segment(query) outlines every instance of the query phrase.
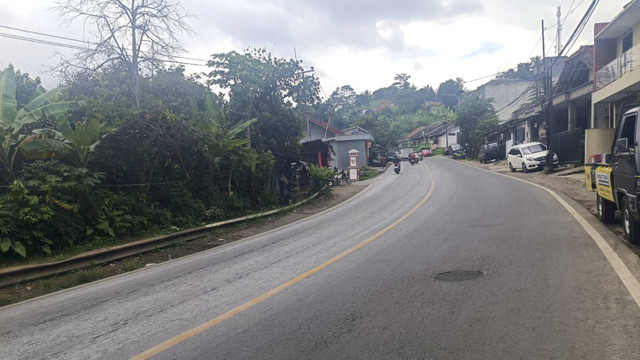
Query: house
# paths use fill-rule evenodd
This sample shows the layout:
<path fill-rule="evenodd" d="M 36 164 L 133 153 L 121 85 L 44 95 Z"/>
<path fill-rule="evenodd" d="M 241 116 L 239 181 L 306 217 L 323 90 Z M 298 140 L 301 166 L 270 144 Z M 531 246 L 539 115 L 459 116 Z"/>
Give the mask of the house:
<path fill-rule="evenodd" d="M 432 144 L 432 148 L 446 148 L 448 145 L 448 139 L 447 135 L 450 129 L 455 128 L 452 124 L 445 121 L 441 121 L 432 125 L 425 134 L 425 138 Z"/>
<path fill-rule="evenodd" d="M 328 167 L 335 159 L 335 152 L 328 140 L 333 138 L 342 132 L 326 123 L 314 120 L 315 119 L 307 118 L 305 137 L 300 140 L 302 148 L 301 160 L 323 167 Z"/>
<path fill-rule="evenodd" d="M 415 129 L 401 138 L 398 142 L 398 147 L 401 149 L 411 149 L 411 151 L 421 144 L 430 143 L 433 148 L 443 147 L 444 148 L 458 143 L 460 130 L 459 127 L 453 125 L 445 121 L 439 121 L 426 126 L 422 126 Z"/>
<path fill-rule="evenodd" d="M 396 105 L 391 101 L 386 100 L 376 107 L 368 109 L 363 110 L 361 111 L 361 115 L 368 115 L 372 116 L 378 113 L 384 109 L 387 108 L 392 108 Z"/>
<path fill-rule="evenodd" d="M 544 74 L 544 68 L 550 68 L 552 80 L 556 84 L 565 65 L 566 57 L 548 57 L 540 64 L 533 69 L 534 75 L 534 79 L 523 91 L 514 93 L 512 101 L 501 107 L 496 108 L 497 113 L 502 113 L 500 121 L 500 128 L 495 140 L 505 143 L 505 152 L 513 145 L 526 142 L 537 141 L 546 142 L 545 122 L 541 99 L 544 94 L 543 90 L 542 81 Z M 516 110 L 512 112 L 510 117 L 505 121 L 507 117 L 504 111 L 511 108 L 512 104 L 521 103 Z"/>
<path fill-rule="evenodd" d="M 342 130 L 339 130 L 326 123 L 309 118 L 307 120 L 305 137 L 301 141 L 307 161 L 327 167 L 336 167 L 341 170 L 347 170 L 349 165 L 349 151 L 355 149 L 359 151 L 359 164 L 363 166 L 369 163 L 370 152 L 375 138 L 366 130 L 357 126 Z M 317 160 L 311 161 L 314 156 Z"/>
<path fill-rule="evenodd" d="M 592 154 L 610 152 L 616 120 L 626 106 L 639 101 L 640 85 L 640 41 L 640 0 L 633 0 L 624 6 L 623 10 L 610 23 L 599 23 L 594 25 L 594 84 L 593 84 L 591 129 L 587 132 L 585 142 L 585 160 Z"/>
<path fill-rule="evenodd" d="M 451 146 L 458 145 L 460 144 L 460 135 L 461 131 L 459 126 L 451 125 L 447 130 L 445 134 L 439 136 L 438 141 L 439 146 L 444 147 L 445 149 Z"/>
<path fill-rule="evenodd" d="M 422 126 L 415 129 L 409 133 L 405 135 L 398 140 L 398 148 L 403 149 L 409 149 L 407 148 L 413 149 L 420 144 L 425 143 L 426 139 L 424 135 L 427 130 L 427 126 Z"/>
<path fill-rule="evenodd" d="M 341 170 L 346 170 L 349 166 L 349 151 L 353 149 L 358 150 L 359 154 L 358 163 L 362 166 L 369 164 L 369 159 L 374 140 L 373 136 L 367 131 L 357 126 L 354 126 L 343 130 L 332 139 L 327 140 L 335 151 L 335 160 L 332 165 Z"/>
<path fill-rule="evenodd" d="M 535 81 L 530 79 L 494 79 L 482 85 L 472 92 L 482 99 L 491 99 L 500 123 L 504 123 L 512 118 L 512 113 L 530 100 L 529 96 L 521 95 L 529 93 L 530 89 L 535 86 Z"/>
<path fill-rule="evenodd" d="M 553 125 L 552 134 L 553 151 L 558 155 L 560 163 L 582 163 L 584 159 L 584 147 L 585 131 L 589 128 L 591 116 L 593 80 L 593 46 L 583 46 L 565 60 L 565 64 L 559 76 L 554 89 L 551 119 Z"/>

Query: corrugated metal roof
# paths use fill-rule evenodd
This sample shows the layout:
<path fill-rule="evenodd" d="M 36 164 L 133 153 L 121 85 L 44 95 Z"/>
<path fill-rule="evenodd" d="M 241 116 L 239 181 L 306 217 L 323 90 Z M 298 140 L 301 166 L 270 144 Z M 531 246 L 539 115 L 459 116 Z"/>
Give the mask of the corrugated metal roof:
<path fill-rule="evenodd" d="M 329 131 L 335 134 L 342 134 L 342 132 L 336 128 L 334 127 L 333 127 L 327 123 L 322 122 L 314 120 L 315 119 L 308 118 L 308 121 Z"/>
<path fill-rule="evenodd" d="M 564 67 L 557 81 L 554 93 L 556 96 L 576 88 L 581 85 L 585 85 L 591 82 L 590 72 L 593 68 L 593 45 L 583 46 L 567 59 Z"/>

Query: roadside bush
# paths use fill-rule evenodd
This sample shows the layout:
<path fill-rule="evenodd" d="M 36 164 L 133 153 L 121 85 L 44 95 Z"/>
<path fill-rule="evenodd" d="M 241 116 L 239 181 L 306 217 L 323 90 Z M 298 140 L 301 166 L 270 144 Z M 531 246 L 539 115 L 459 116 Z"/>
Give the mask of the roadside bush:
<path fill-rule="evenodd" d="M 94 198 L 97 205 L 95 218 L 88 219 L 92 221 L 87 223 L 86 232 L 88 236 L 98 236 L 115 238 L 118 237 L 136 235 L 151 228 L 154 225 L 167 226 L 171 226 L 171 215 L 169 211 L 160 207 L 157 203 L 154 203 L 149 195 L 140 193 L 112 192 L 105 190 L 97 190 L 95 194 Z"/>
<path fill-rule="evenodd" d="M 205 209 L 204 203 L 200 200 L 193 197 L 183 183 L 172 183 L 157 187 L 159 191 L 155 195 L 161 207 L 168 209 L 173 217 L 173 225 L 180 226 L 186 226 L 201 223 Z"/>
<path fill-rule="evenodd" d="M 19 173 L 19 177 L 30 193 L 38 197 L 41 204 L 45 204 L 53 210 L 53 214 L 47 224 L 47 237 L 53 242 L 51 248 L 60 248 L 75 244 L 85 238 L 85 223 L 87 216 L 91 213 L 90 208 L 94 206 L 91 194 L 95 185 L 99 184 L 103 177 L 102 173 L 95 173 L 85 168 L 80 168 L 67 165 L 56 160 L 42 160 L 26 163 Z"/>
<path fill-rule="evenodd" d="M 10 187 L 7 195 L 0 198 L 0 251 L 3 256 L 11 256 L 15 254 L 25 257 L 29 254 L 35 252 L 51 253 L 51 246 L 54 242 L 49 238 L 47 233 L 48 223 L 54 214 L 53 210 L 37 196 L 30 194 L 29 190 L 19 181 L 15 181 Z M 12 250 L 10 254 L 8 250 Z"/>
<path fill-rule="evenodd" d="M 330 169 L 314 165 L 310 165 L 308 168 L 309 173 L 311 178 L 310 183 L 310 189 L 312 193 L 319 191 L 324 186 L 328 183 L 328 181 L 333 175 L 333 171 Z"/>
<path fill-rule="evenodd" d="M 85 238 L 84 215 L 86 211 L 81 204 L 90 203 L 89 198 L 93 186 L 101 181 L 102 174 L 92 173 L 87 169 L 73 167 L 54 160 L 26 162 L 18 175 L 19 180 L 13 183 L 6 196 L 0 198 L 0 234 L 3 234 L 0 243 L 0 251 L 6 253 L 10 249 L 24 257 L 28 254 L 46 253 L 51 254 L 52 250 L 72 245 Z"/>

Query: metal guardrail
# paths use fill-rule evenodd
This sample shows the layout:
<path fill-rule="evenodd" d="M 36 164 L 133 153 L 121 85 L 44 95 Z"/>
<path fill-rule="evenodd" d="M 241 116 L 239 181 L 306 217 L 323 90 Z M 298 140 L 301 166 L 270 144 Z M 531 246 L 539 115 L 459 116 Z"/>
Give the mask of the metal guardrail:
<path fill-rule="evenodd" d="M 141 240 L 108 248 L 90 251 L 61 261 L 0 269 L 0 287 L 11 285 L 22 281 L 33 280 L 87 267 L 121 259 L 157 249 L 170 246 L 174 243 L 193 240 L 208 235 L 212 229 L 222 226 L 271 215 L 293 209 L 310 201 L 319 195 L 326 187 L 306 199 L 292 205 L 269 211 L 214 223 L 195 228 L 185 230 L 174 233 Z"/>

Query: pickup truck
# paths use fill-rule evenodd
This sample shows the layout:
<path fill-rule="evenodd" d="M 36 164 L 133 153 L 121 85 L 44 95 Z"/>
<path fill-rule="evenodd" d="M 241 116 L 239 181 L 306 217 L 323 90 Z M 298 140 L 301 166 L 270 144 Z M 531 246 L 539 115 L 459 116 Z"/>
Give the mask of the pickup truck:
<path fill-rule="evenodd" d="M 596 192 L 598 218 L 605 223 L 610 222 L 614 219 L 615 211 L 620 209 L 622 217 L 624 232 L 628 241 L 633 244 L 640 244 L 640 216 L 639 211 L 640 201 L 638 197 L 640 190 L 640 147 L 638 147 L 640 140 L 640 124 L 638 120 L 640 113 L 640 105 L 636 103 L 635 107 L 627 107 L 628 110 L 622 111 L 616 126 L 615 134 L 610 154 L 605 154 L 600 161 L 585 165 L 585 182 L 588 190 Z"/>

